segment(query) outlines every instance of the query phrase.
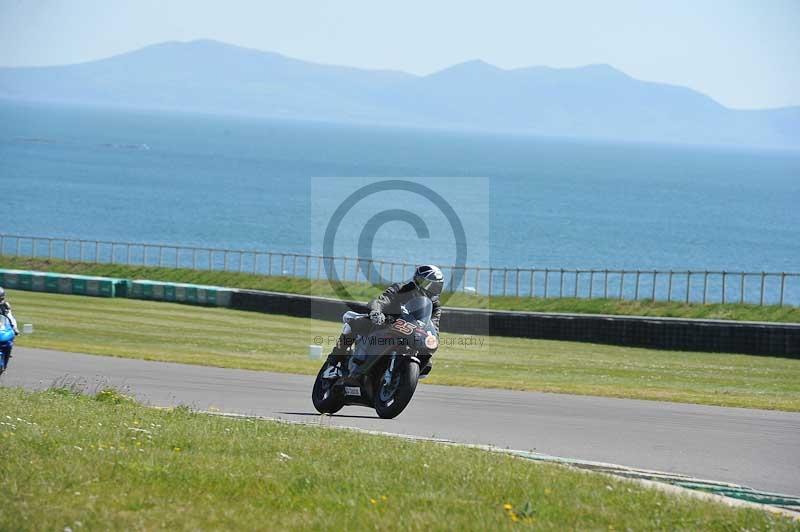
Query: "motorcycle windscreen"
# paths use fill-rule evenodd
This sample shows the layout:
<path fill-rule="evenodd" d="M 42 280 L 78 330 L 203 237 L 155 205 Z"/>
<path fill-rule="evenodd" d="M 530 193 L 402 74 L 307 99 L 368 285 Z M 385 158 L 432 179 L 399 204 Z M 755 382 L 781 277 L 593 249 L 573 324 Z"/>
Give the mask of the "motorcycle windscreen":
<path fill-rule="evenodd" d="M 426 323 L 431 319 L 433 308 L 431 300 L 426 297 L 419 296 L 411 299 L 404 304 L 402 308 L 404 317 L 407 321 L 409 318 L 419 322 Z"/>

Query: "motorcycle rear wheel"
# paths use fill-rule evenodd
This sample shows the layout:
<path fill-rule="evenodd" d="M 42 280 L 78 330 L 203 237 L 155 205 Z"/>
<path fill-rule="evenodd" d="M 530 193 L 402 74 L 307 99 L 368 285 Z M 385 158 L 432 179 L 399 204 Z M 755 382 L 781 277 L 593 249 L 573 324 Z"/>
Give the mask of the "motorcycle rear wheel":
<path fill-rule="evenodd" d="M 397 368 L 399 381 L 393 394 L 384 400 L 382 392 L 386 385 L 381 378 L 376 390 L 374 407 L 380 418 L 387 419 L 392 419 L 401 413 L 411 401 L 418 382 L 420 368 L 418 363 L 409 359 L 403 358 L 399 368 Z"/>
<path fill-rule="evenodd" d="M 312 401 L 316 410 L 322 414 L 333 414 L 339 411 L 344 405 L 344 398 L 335 392 L 333 388 L 334 381 L 330 379 L 323 379 L 322 375 L 329 366 L 327 360 L 322 366 L 316 378 L 312 391 Z"/>

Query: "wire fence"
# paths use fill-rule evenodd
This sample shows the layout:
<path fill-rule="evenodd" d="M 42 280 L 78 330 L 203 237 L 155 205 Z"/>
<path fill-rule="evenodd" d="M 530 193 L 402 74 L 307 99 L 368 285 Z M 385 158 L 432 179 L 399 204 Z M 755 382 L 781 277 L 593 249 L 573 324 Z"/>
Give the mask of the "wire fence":
<path fill-rule="evenodd" d="M 673 301 L 688 303 L 746 303 L 760 305 L 800 306 L 800 272 L 763 272 L 684 270 L 574 269 L 488 267 L 484 266 L 447 266 L 442 268 L 449 279 L 458 280 L 453 290 L 470 294 L 523 297 Z M 115 264 L 248 273 L 269 276 L 290 276 L 318 280 L 329 279 L 334 270 L 340 280 L 348 282 L 381 284 L 409 279 L 416 265 L 409 263 L 339 256 L 333 257 L 310 254 L 224 249 L 175 245 L 75 239 L 0 234 L 0 255 L 6 256 L 64 260 L 100 264 Z"/>

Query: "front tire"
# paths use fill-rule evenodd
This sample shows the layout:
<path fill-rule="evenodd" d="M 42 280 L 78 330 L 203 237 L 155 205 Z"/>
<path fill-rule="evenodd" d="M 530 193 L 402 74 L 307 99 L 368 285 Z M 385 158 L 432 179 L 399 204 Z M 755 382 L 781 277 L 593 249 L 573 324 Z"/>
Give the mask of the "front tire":
<path fill-rule="evenodd" d="M 335 392 L 333 385 L 335 381 L 331 379 L 323 379 L 322 375 L 329 366 L 327 360 L 322 366 L 316 378 L 312 391 L 312 401 L 315 408 L 320 414 L 333 414 L 339 411 L 344 405 L 344 398 Z"/>
<path fill-rule="evenodd" d="M 397 374 L 394 378 L 399 379 L 393 392 L 387 394 L 387 386 L 381 378 L 377 387 L 374 406 L 377 413 L 382 419 L 392 419 L 401 413 L 411 401 L 418 382 L 420 369 L 418 363 L 410 359 L 401 358 L 401 367 L 397 369 Z"/>

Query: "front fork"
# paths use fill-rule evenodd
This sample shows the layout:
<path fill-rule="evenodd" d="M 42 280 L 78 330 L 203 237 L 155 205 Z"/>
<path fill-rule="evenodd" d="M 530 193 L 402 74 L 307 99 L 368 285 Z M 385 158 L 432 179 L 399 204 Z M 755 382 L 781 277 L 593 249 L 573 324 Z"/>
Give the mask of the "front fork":
<path fill-rule="evenodd" d="M 383 386 L 387 387 L 391 385 L 393 374 L 396 364 L 397 354 L 395 353 L 391 355 L 388 367 L 383 376 Z"/>

